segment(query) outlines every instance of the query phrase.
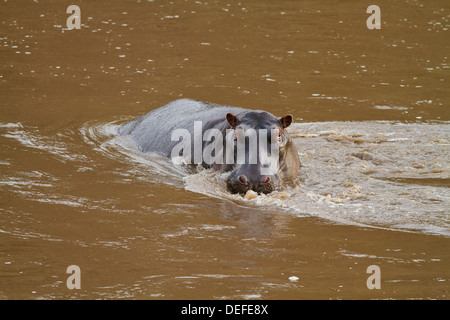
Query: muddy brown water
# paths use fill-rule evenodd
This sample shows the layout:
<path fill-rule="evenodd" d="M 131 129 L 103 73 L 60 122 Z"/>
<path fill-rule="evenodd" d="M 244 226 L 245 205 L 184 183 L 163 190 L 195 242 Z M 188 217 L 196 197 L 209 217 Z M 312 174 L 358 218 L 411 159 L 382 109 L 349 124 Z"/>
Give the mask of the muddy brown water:
<path fill-rule="evenodd" d="M 242 299 L 449 299 L 450 277 L 449 168 L 450 113 L 449 32 L 450 5 L 448 1 L 380 1 L 382 29 L 369 31 L 366 26 L 368 1 L 78 1 L 81 11 L 81 30 L 66 30 L 68 1 L 7 1 L 0 3 L 0 298 L 9 299 Z M 191 172 L 159 156 L 141 154 L 128 139 L 116 137 L 117 125 L 180 97 L 269 111 L 277 115 L 292 113 L 296 122 L 290 129 L 303 163 L 297 183 L 265 197 L 245 198 L 228 194 L 223 186 L 227 175 L 206 170 Z M 81 267 L 81 289 L 69 290 L 66 285 L 68 265 Z M 380 266 L 381 289 L 368 290 L 366 283 L 368 265 Z"/>

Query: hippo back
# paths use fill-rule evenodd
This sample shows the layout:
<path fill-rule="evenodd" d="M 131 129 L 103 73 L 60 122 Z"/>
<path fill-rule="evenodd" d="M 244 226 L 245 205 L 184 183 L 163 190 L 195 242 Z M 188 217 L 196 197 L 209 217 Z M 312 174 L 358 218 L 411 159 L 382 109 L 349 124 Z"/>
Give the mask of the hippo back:
<path fill-rule="evenodd" d="M 164 106 L 154 110 L 127 123 L 121 126 L 119 130 L 119 135 L 130 135 L 142 152 L 157 152 L 170 157 L 173 148 L 179 141 L 171 141 L 171 134 L 176 129 L 187 129 L 193 135 L 194 125 L 194 121 L 202 121 L 203 125 L 203 130 L 222 124 L 223 127 L 226 123 L 226 114 L 229 112 L 240 113 L 245 111 L 245 109 L 234 107 L 225 106 L 188 99 L 181 99 L 169 103 Z"/>

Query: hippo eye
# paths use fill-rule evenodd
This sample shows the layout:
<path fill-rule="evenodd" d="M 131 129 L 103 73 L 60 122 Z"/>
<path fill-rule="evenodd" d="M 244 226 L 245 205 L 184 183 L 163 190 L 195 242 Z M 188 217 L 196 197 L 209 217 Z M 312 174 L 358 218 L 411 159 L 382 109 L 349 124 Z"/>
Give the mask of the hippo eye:
<path fill-rule="evenodd" d="M 280 147 L 283 147 L 288 140 L 286 134 L 287 133 L 283 130 L 279 130 L 277 140 L 278 144 L 279 142 Z"/>
<path fill-rule="evenodd" d="M 271 140 L 275 138 L 276 139 L 276 143 L 281 143 L 283 139 L 283 134 L 282 130 L 277 129 L 279 128 L 274 128 L 270 137 L 270 141 Z"/>
<path fill-rule="evenodd" d="M 235 136 L 234 134 L 234 140 L 237 141 L 239 137 L 240 138 L 244 133 L 244 131 L 242 127 L 239 127 L 235 128 L 234 132 Z"/>
<path fill-rule="evenodd" d="M 271 132 L 269 136 L 268 134 L 268 143 L 281 143 L 282 139 L 282 133 L 278 128 L 274 128 L 270 130 L 272 131 Z"/>

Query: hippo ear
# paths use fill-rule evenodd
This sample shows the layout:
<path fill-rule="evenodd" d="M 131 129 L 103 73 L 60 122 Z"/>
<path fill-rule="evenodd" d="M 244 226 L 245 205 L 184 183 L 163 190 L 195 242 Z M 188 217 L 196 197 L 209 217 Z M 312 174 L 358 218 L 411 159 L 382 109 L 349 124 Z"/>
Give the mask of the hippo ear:
<path fill-rule="evenodd" d="M 233 127 L 235 127 L 237 123 L 237 119 L 236 116 L 231 113 L 227 113 L 226 115 L 226 119 L 229 124 Z"/>
<path fill-rule="evenodd" d="M 283 128 L 287 128 L 292 122 L 293 117 L 291 117 L 293 116 L 289 114 L 287 115 L 286 115 L 280 118 L 279 120 Z"/>

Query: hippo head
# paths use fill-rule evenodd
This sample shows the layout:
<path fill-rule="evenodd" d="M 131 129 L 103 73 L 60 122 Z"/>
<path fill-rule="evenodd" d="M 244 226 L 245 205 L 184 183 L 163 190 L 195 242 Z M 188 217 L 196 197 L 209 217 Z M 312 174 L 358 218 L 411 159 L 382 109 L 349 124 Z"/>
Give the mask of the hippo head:
<path fill-rule="evenodd" d="M 288 115 L 278 118 L 268 112 L 262 111 L 250 111 L 243 114 L 236 116 L 230 113 L 226 114 L 226 119 L 232 128 L 231 134 L 227 134 L 227 139 L 233 139 L 234 155 L 234 161 L 231 169 L 232 171 L 227 181 L 229 191 L 233 193 L 245 194 L 249 190 L 266 194 L 271 192 L 281 185 L 281 179 L 279 175 L 280 163 L 282 163 L 284 152 L 284 147 L 289 138 L 285 130 L 292 122 L 292 116 Z"/>

